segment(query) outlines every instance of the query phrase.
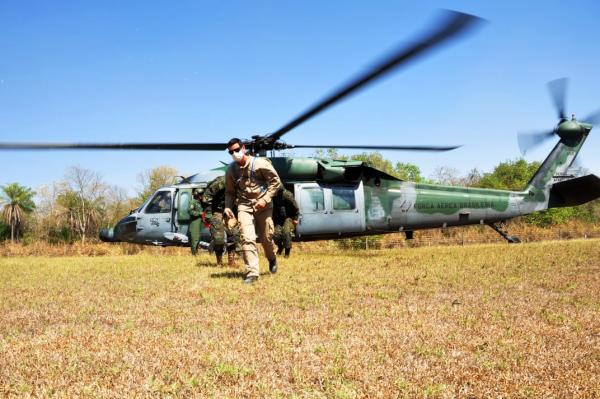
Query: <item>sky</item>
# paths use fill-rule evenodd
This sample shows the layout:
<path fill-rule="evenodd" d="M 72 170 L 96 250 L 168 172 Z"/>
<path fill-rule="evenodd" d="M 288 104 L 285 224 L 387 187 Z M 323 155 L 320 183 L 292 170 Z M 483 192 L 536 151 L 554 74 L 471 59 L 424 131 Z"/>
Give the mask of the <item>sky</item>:
<path fill-rule="evenodd" d="M 600 108 L 600 54 L 598 50 L 600 1 L 511 1 L 493 2 L 471 1 L 297 1 L 186 1 L 168 2 L 146 1 L 4 1 L 0 2 L 0 142 L 224 142 L 233 137 L 249 138 L 252 134 L 266 134 L 276 130 L 344 82 L 402 43 L 408 43 L 435 23 L 438 10 L 444 8 L 475 14 L 488 21 L 473 34 L 413 63 L 342 102 L 284 136 L 284 140 L 293 144 L 463 145 L 460 149 L 447 153 L 382 152 L 387 159 L 417 164 L 425 176 L 431 176 L 437 167 L 446 166 L 464 173 L 474 168 L 487 172 L 500 162 L 520 157 L 517 141 L 518 131 L 551 130 L 558 120 L 546 87 L 548 81 L 565 76 L 570 78 L 566 112 L 583 117 Z M 224 152 L 124 151 L 1 151 L 0 185 L 15 182 L 34 188 L 62 179 L 68 167 L 76 165 L 99 172 L 108 183 L 122 186 L 132 195 L 138 186 L 137 174 L 158 165 L 172 165 L 185 175 L 217 167 L 220 161 L 230 162 L 229 154 Z M 582 165 L 600 175 L 600 129 L 592 131 L 581 153 Z M 553 141 L 526 155 L 527 161 L 543 160 L 553 145 Z M 294 156 L 311 156 L 312 150 L 294 150 Z"/>

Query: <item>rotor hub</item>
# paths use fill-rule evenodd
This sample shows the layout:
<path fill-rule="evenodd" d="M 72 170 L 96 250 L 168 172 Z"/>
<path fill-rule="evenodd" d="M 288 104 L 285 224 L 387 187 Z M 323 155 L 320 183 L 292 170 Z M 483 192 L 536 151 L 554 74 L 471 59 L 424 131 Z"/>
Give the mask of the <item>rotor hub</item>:
<path fill-rule="evenodd" d="M 581 125 L 575 120 L 571 120 L 560 123 L 558 126 L 556 132 L 560 137 L 566 139 L 576 137 L 581 134 L 583 130 Z"/>

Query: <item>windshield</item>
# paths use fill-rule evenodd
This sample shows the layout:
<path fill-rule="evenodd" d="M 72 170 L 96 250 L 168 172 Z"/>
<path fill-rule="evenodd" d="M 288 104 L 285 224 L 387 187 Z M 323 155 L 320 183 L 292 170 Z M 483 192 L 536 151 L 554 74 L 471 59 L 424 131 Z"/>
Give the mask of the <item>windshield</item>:
<path fill-rule="evenodd" d="M 145 209 L 145 213 L 167 213 L 171 212 L 172 206 L 172 200 L 170 191 L 158 191 L 154 196 Z"/>

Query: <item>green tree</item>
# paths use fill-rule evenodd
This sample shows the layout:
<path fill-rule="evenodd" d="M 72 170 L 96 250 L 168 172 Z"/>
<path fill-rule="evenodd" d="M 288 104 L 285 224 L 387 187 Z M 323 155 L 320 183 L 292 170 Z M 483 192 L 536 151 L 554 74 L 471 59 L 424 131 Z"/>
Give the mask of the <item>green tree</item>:
<path fill-rule="evenodd" d="M 536 161 L 529 163 L 522 158 L 511 161 L 502 162 L 495 167 L 492 173 L 484 173 L 484 174 L 476 185 L 480 187 L 509 190 L 522 190 L 540 167 L 540 163 Z"/>
<path fill-rule="evenodd" d="M 361 161 L 372 167 L 383 171 L 391 175 L 399 178 L 403 180 L 418 182 L 426 182 L 426 180 L 422 177 L 420 168 L 416 165 L 411 163 L 397 162 L 395 166 L 379 152 L 365 152 L 348 157 L 347 155 L 340 154 L 336 148 L 330 148 L 326 150 L 320 149 L 314 151 L 313 156 L 317 158 L 327 158 L 339 160 L 352 160 Z"/>
<path fill-rule="evenodd" d="M 579 213 L 577 207 L 567 207 L 563 208 L 554 208 L 534 213 L 525 217 L 526 222 L 530 224 L 542 227 L 553 225 L 557 225 L 562 224 L 572 219 L 576 218 Z"/>
<path fill-rule="evenodd" d="M 395 167 L 393 171 L 393 175 L 403 180 L 415 182 L 424 182 L 424 178 L 422 177 L 420 168 L 416 165 L 411 163 L 397 162 Z"/>
<path fill-rule="evenodd" d="M 523 159 L 515 159 L 517 160 L 502 162 L 494 168 L 493 172 L 484 174 L 476 185 L 480 187 L 510 190 L 522 190 L 537 171 L 541 164 L 536 161 L 529 163 Z M 571 220 L 576 219 L 588 222 L 596 222 L 600 216 L 600 208 L 598 201 L 594 201 L 587 204 L 575 207 L 554 208 L 539 212 L 526 216 L 523 220 L 528 223 L 539 226 L 544 226 L 561 224 Z"/>
<path fill-rule="evenodd" d="M 35 208 L 35 204 L 33 201 L 34 191 L 28 187 L 22 186 L 17 183 L 12 183 L 1 187 L 2 191 L 0 194 L 0 202 L 4 204 L 3 209 L 3 217 L 4 221 L 10 228 L 10 233 L 11 241 L 13 242 L 18 239 L 25 221 L 26 214 L 31 213 Z"/>
<path fill-rule="evenodd" d="M 10 227 L 1 220 L 0 221 L 0 241 L 3 241 L 8 239 L 9 237 L 10 239 Z"/>
<path fill-rule="evenodd" d="M 391 161 L 388 160 L 383 157 L 382 154 L 376 151 L 377 152 L 365 152 L 358 154 L 353 155 L 350 159 L 364 162 L 365 163 L 372 167 L 380 170 L 391 175 L 395 174 L 394 173 L 394 169 Z"/>

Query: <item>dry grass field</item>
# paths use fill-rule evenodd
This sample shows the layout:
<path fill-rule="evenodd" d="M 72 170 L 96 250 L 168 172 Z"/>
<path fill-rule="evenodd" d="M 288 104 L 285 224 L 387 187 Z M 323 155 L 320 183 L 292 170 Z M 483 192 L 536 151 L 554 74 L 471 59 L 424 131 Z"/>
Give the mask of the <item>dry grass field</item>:
<path fill-rule="evenodd" d="M 314 251 L 281 261 L 278 275 L 263 275 L 255 286 L 242 286 L 239 270 L 214 267 L 208 254 L 195 259 L 185 255 L 148 255 L 88 257 L 0 257 L 0 397 L 293 397 L 297 398 L 482 397 L 600 397 L 600 240 L 584 240 L 515 245 L 497 244 L 330 253 Z"/>

